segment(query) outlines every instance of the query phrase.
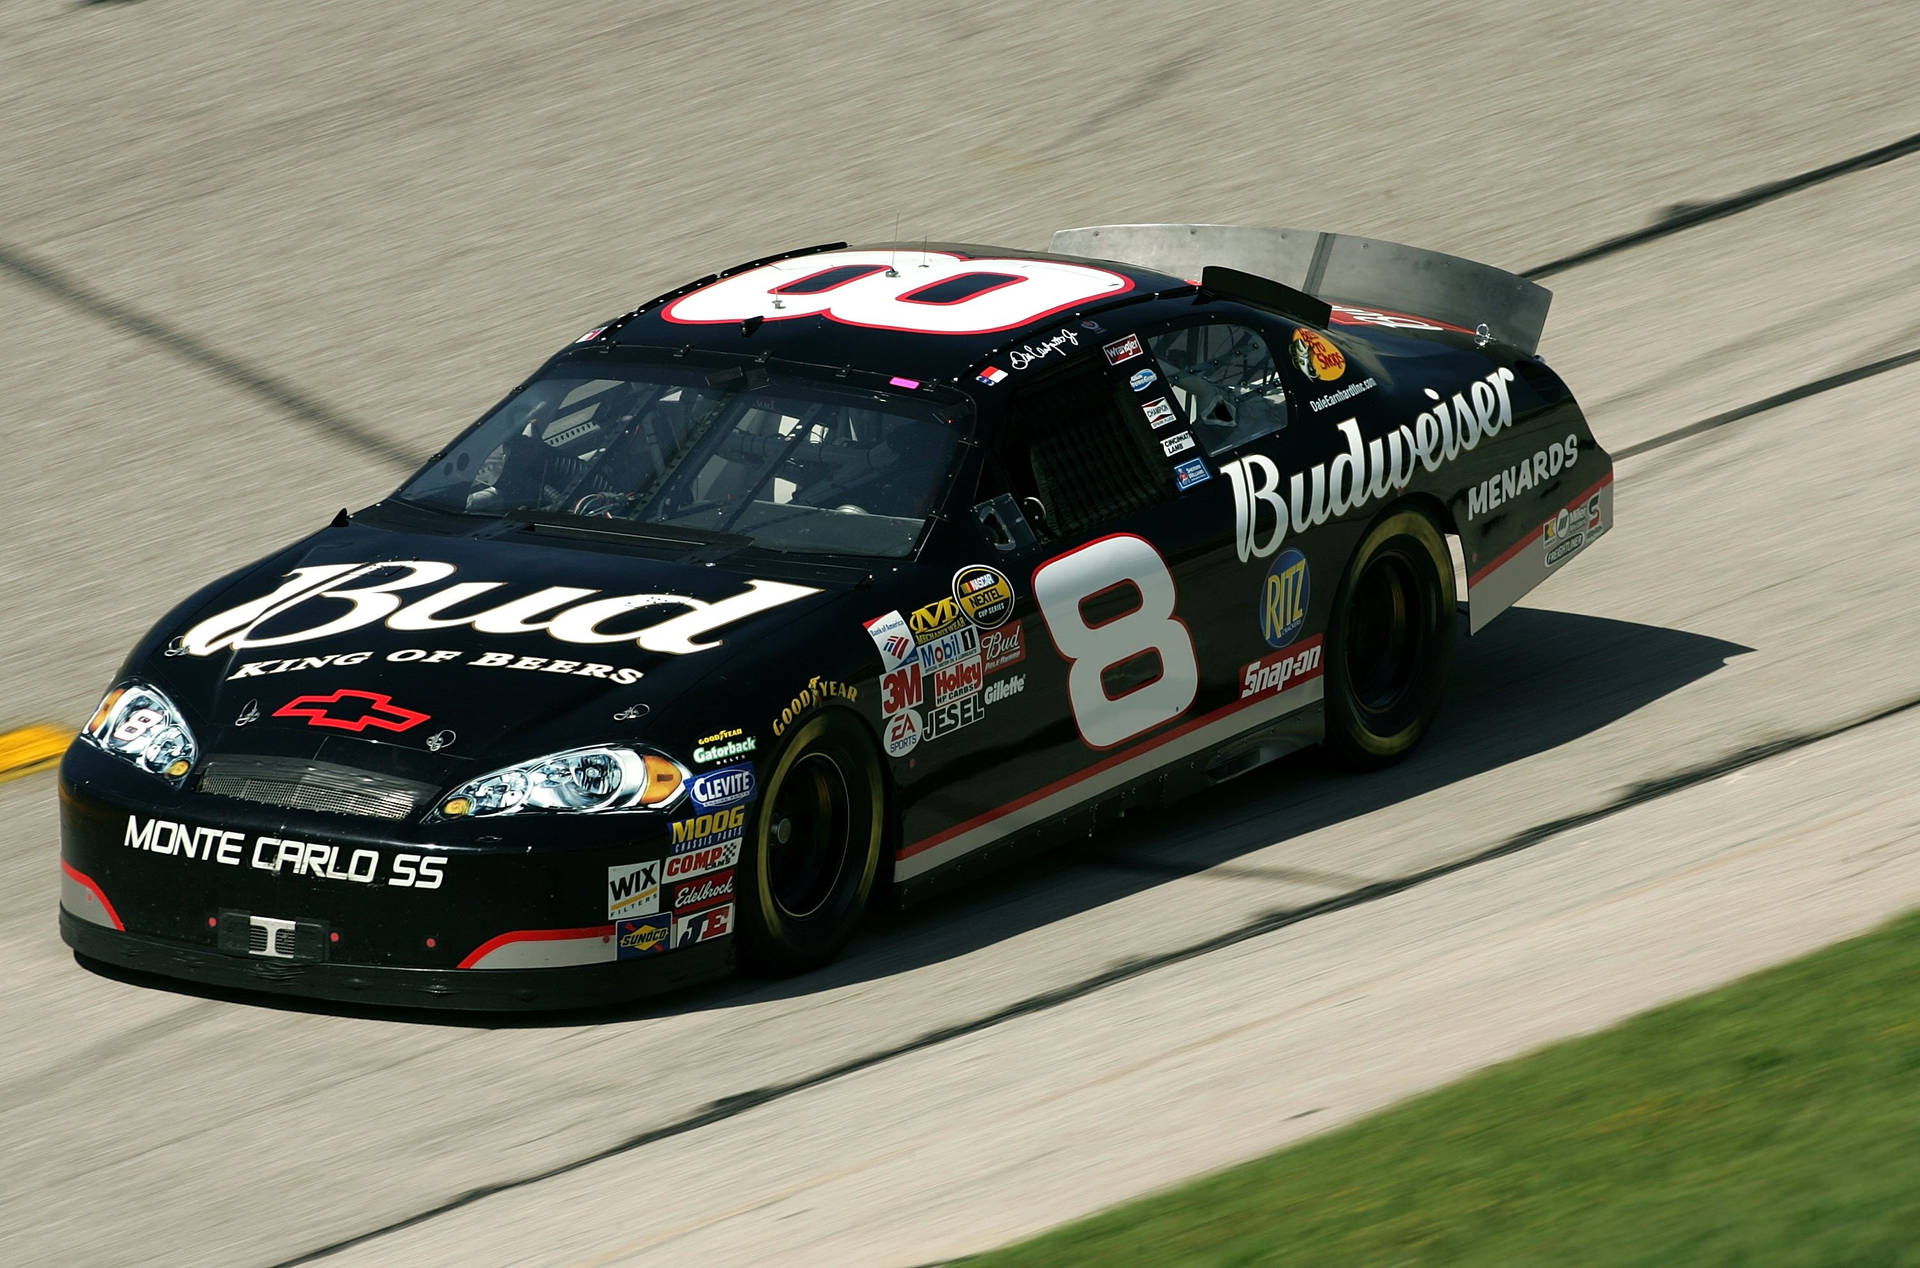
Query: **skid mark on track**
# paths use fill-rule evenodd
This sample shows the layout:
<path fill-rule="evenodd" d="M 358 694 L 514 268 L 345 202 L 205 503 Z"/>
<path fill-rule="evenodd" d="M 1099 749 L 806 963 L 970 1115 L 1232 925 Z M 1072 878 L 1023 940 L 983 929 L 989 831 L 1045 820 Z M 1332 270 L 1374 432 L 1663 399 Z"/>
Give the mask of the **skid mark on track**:
<path fill-rule="evenodd" d="M 73 737 L 72 731 L 44 724 L 34 724 L 0 733 L 0 784 L 55 766 Z"/>
<path fill-rule="evenodd" d="M 1100 990 L 1297 924 L 1391 897 L 1478 866 L 1510 856 L 1645 803 L 1719 779 L 1760 763 L 1920 709 L 1920 695 L 1914 695 L 1846 721 L 1749 746 L 1724 757 L 1633 785 L 1597 808 L 1543 822 L 1468 857 L 1369 885 L 1307 905 L 1270 912 L 1210 938 L 1159 954 L 1124 963 L 1076 982 L 1020 1000 L 984 1016 L 948 1026 L 800 1078 L 723 1098 L 694 1114 L 562 1164 L 532 1174 L 475 1188 L 416 1214 L 284 1260 L 276 1268 L 311 1263 L 422 1224 L 498 1194 L 525 1188 L 729 1119 L 754 1109 L 906 1056 L 1083 998 Z"/>
<path fill-rule="evenodd" d="M 1824 166 L 1755 187 L 1737 195 L 1700 204 L 1684 204 L 1670 209 L 1660 222 L 1646 228 L 1618 236 L 1525 271 L 1523 276 L 1536 280 L 1707 223 L 1732 216 L 1784 196 L 1848 174 L 1861 171 L 1920 152 L 1920 133 L 1906 138 Z"/>
<path fill-rule="evenodd" d="M 0 272 L 136 337 L 149 342 L 255 396 L 301 422 L 399 468 L 412 471 L 418 459 L 407 450 L 279 380 L 133 308 L 88 289 L 57 268 L 31 258 L 17 249 L 0 243 Z"/>
<path fill-rule="evenodd" d="M 1709 417 L 1615 451 L 1611 454 L 1617 462 L 1769 411 L 1801 400 L 1895 370 L 1920 363 L 1920 349 L 1913 349 L 1794 387 L 1752 403 Z"/>

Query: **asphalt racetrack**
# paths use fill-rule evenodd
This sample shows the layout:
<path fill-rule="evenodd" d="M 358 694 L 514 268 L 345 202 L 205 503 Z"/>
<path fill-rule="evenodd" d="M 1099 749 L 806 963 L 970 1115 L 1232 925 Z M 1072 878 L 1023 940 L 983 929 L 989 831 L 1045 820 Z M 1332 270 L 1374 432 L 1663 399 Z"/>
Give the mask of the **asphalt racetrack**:
<path fill-rule="evenodd" d="M 113 1264 L 766 1262 L 915 1264 L 981 1249 L 1338 1123 L 1464 1072 L 1854 933 L 1920 900 L 1920 659 L 1912 651 L 1919 566 L 1920 174 L 1920 13 L 1909 3 L 1421 4 L 630 3 L 264 6 L 236 0 L 18 1 L 0 8 L 0 490 L 0 729 L 83 721 L 136 636 L 191 588 L 382 493 L 561 342 L 671 284 L 793 244 L 922 236 L 1035 246 L 1072 224 L 1183 220 L 1337 228 L 1538 271 L 1557 294 L 1543 345 L 1618 458 L 1616 531 L 1464 649 L 1444 720 L 1413 761 L 1366 780 L 1331 776 L 1311 752 L 916 912 L 880 918 L 830 971 L 786 983 L 731 982 L 618 1014 L 507 1025 L 352 1014 L 153 989 L 81 968 L 57 939 L 56 796 L 48 772 L 0 783 L 0 1262 Z"/>

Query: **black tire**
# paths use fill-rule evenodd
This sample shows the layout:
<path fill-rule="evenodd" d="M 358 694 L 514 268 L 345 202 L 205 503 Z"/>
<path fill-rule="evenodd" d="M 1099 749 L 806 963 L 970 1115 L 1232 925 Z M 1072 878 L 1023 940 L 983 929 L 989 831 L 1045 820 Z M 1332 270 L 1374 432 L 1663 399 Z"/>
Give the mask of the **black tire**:
<path fill-rule="evenodd" d="M 857 724 L 828 710 L 798 725 L 772 760 L 737 871 L 738 936 L 741 964 L 754 971 L 778 977 L 806 971 L 830 961 L 848 941 L 862 916 L 878 873 L 885 823 L 884 778 L 875 746 Z"/>
<path fill-rule="evenodd" d="M 1424 735 L 1441 704 L 1454 639 L 1456 594 L 1452 561 L 1439 528 L 1422 512 L 1405 508 L 1382 517 L 1365 535 L 1340 583 L 1328 632 L 1325 675 L 1327 747 L 1343 764 L 1360 769 L 1380 768 L 1404 757 Z"/>

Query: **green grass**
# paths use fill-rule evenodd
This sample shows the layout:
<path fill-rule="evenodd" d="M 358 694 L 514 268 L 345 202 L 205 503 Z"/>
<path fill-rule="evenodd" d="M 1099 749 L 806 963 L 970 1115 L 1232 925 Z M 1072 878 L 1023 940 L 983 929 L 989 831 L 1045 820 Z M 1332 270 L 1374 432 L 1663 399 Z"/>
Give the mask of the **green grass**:
<path fill-rule="evenodd" d="M 1589 1264 L 1920 1264 L 1920 912 L 1867 935 L 1704 995 L 1645 1014 L 1607 1032 L 1555 1045 L 1293 1148 L 1108 1212 L 968 1263 L 981 1265 L 1358 1263 Z"/>

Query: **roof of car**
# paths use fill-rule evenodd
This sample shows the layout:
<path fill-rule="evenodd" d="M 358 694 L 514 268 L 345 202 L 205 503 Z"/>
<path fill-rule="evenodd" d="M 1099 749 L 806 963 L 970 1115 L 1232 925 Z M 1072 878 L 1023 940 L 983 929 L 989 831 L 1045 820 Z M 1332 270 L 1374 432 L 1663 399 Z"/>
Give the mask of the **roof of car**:
<path fill-rule="evenodd" d="M 598 335 L 619 345 L 688 348 L 855 369 L 918 380 L 959 380 L 1002 351 L 1066 330 L 1077 339 L 1095 340 L 1112 328 L 1094 315 L 1173 293 L 1191 293 L 1193 285 L 1179 278 L 1123 263 L 976 244 L 914 242 L 849 247 L 836 243 L 751 261 L 661 295 L 609 325 Z M 1117 279 L 1100 295 L 1083 298 L 995 329 L 935 333 L 807 311 L 788 316 L 773 310 L 742 317 L 741 310 L 722 303 L 716 285 L 755 268 L 792 274 L 792 279 L 771 291 L 759 280 L 748 287 L 763 306 L 769 293 L 789 298 L 772 300 L 772 307 L 817 308 L 827 301 L 806 298 L 835 288 L 838 268 L 856 272 L 863 254 L 889 278 L 904 277 L 905 297 L 887 304 L 923 303 L 931 313 L 954 303 L 938 298 L 910 301 L 915 289 L 929 292 L 961 272 L 982 295 L 994 288 L 992 261 L 1048 262 L 1092 269 Z M 917 274 L 934 280 L 916 288 Z"/>

